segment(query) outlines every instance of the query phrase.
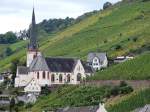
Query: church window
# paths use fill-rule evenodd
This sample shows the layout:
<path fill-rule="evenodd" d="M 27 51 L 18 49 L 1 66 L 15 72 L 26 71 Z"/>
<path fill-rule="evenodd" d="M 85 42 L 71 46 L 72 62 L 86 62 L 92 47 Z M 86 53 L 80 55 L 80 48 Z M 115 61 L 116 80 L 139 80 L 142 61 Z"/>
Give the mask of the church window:
<path fill-rule="evenodd" d="M 47 72 L 47 79 L 51 78 L 49 76 L 49 72 Z"/>
<path fill-rule="evenodd" d="M 59 82 L 62 82 L 63 78 L 62 79 L 62 74 L 60 74 L 59 77 Z"/>
<path fill-rule="evenodd" d="M 33 55 L 33 59 L 37 58 L 36 57 L 36 55 Z"/>
<path fill-rule="evenodd" d="M 67 77 L 67 81 L 69 84 L 70 80 L 70 74 L 68 74 Z"/>
<path fill-rule="evenodd" d="M 45 71 L 43 71 L 43 79 L 45 79 Z"/>
<path fill-rule="evenodd" d="M 81 75 L 80 72 L 77 76 L 77 81 L 81 81 Z"/>
<path fill-rule="evenodd" d="M 55 77 L 53 73 L 51 76 L 51 81 L 54 82 L 55 81 Z"/>
<path fill-rule="evenodd" d="M 39 79 L 39 72 L 37 72 L 37 79 Z"/>

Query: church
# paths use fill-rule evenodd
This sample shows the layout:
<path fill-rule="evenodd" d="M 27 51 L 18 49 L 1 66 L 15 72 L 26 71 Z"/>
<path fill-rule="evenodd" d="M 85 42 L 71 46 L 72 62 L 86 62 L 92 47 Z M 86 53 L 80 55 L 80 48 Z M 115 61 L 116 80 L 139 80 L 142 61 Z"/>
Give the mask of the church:
<path fill-rule="evenodd" d="M 33 8 L 32 18 L 32 22 L 30 26 L 30 41 L 27 49 L 27 53 L 26 66 L 18 66 L 17 69 L 15 81 L 15 87 L 23 87 L 25 92 L 30 93 L 28 92 L 33 92 L 37 93 L 41 91 L 41 87 L 48 85 L 48 86 L 66 84 L 70 84 L 74 85 L 78 84 L 87 77 L 92 75 L 93 73 L 93 71 L 91 67 L 81 60 L 77 58 L 73 58 L 55 57 L 44 57 L 38 48 L 37 33 L 37 32 L 34 9 Z"/>

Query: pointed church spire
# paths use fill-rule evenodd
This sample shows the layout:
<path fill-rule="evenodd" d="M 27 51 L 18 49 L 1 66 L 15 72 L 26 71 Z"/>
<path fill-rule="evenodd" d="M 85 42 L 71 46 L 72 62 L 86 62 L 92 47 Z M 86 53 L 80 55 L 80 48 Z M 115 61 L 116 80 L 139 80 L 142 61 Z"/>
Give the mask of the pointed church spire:
<path fill-rule="evenodd" d="M 38 49 L 37 38 L 37 30 L 36 26 L 35 15 L 34 9 L 33 7 L 32 18 L 32 22 L 29 29 L 30 32 L 29 36 L 30 34 L 30 41 L 29 45 L 28 50 L 35 51 L 39 50 Z"/>

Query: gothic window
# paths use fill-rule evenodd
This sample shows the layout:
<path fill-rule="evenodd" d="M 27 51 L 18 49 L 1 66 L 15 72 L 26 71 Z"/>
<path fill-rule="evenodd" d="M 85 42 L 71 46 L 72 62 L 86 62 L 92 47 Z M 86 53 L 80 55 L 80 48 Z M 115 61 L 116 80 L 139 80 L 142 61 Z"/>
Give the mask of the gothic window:
<path fill-rule="evenodd" d="M 62 79 L 62 74 L 60 74 L 59 77 L 59 82 L 62 82 L 63 78 Z"/>
<path fill-rule="evenodd" d="M 79 72 L 77 76 L 77 81 L 81 81 L 81 74 Z"/>
<path fill-rule="evenodd" d="M 47 72 L 47 79 L 49 79 L 49 72 Z"/>
<path fill-rule="evenodd" d="M 53 73 L 51 76 L 51 81 L 54 82 L 55 80 L 55 75 Z"/>
<path fill-rule="evenodd" d="M 37 72 L 37 79 L 39 79 L 39 72 Z"/>
<path fill-rule="evenodd" d="M 45 79 L 45 71 L 43 71 L 43 79 Z"/>
<path fill-rule="evenodd" d="M 37 58 L 36 57 L 36 55 L 33 55 L 33 59 Z"/>
<path fill-rule="evenodd" d="M 68 74 L 67 77 L 67 82 L 70 82 L 70 74 Z"/>

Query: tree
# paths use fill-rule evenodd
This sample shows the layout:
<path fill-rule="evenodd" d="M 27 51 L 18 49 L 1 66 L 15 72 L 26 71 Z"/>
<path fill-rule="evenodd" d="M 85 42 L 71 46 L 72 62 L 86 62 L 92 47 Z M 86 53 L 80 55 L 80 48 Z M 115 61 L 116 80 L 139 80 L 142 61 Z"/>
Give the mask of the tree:
<path fill-rule="evenodd" d="M 15 99 L 13 97 L 10 101 L 10 112 L 12 112 L 13 108 L 14 110 L 15 104 Z"/>
<path fill-rule="evenodd" d="M 17 42 L 17 37 L 15 33 L 11 32 L 7 32 L 6 34 L 0 34 L 0 44 L 9 44 Z"/>
<path fill-rule="evenodd" d="M 47 95 L 51 92 L 47 84 L 45 87 L 42 87 L 42 91 L 41 94 L 46 95 Z"/>
<path fill-rule="evenodd" d="M 12 32 L 7 32 L 4 37 L 7 41 L 7 43 L 15 43 L 17 40 L 17 36 Z"/>
<path fill-rule="evenodd" d="M 17 65 L 19 64 L 19 60 L 17 59 L 16 59 L 11 62 L 11 66 L 10 69 L 13 75 L 12 78 L 12 84 L 14 84 L 14 82 L 16 75 Z"/>
<path fill-rule="evenodd" d="M 9 47 L 7 47 L 4 52 L 4 56 L 10 56 L 13 52 L 11 48 Z"/>
<path fill-rule="evenodd" d="M 112 3 L 108 2 L 106 2 L 105 4 L 104 2 L 103 8 L 104 10 L 112 6 Z"/>

